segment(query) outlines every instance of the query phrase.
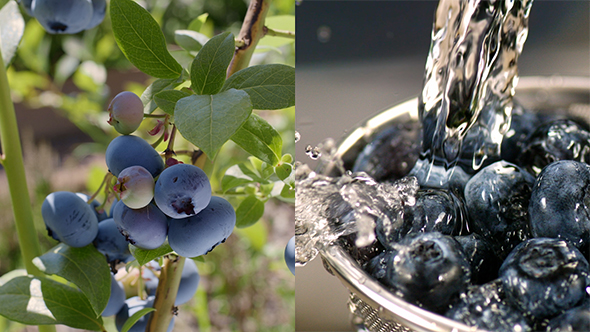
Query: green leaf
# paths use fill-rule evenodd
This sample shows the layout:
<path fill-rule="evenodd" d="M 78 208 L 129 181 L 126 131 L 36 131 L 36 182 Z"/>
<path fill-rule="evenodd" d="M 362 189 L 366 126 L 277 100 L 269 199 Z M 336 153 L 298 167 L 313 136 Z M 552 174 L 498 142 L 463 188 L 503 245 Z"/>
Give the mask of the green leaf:
<path fill-rule="evenodd" d="M 155 249 L 151 250 L 147 250 L 139 248 L 129 243 L 129 248 L 131 253 L 136 259 L 139 265 L 144 265 L 149 262 L 155 259 L 172 252 L 172 248 L 166 243 L 165 244 Z"/>
<path fill-rule="evenodd" d="M 225 32 L 210 39 L 199 52 L 191 64 L 191 87 L 196 94 L 203 95 L 215 94 L 219 92 L 223 86 L 225 81 L 227 69 L 233 56 L 235 48 L 234 36 L 229 32 Z"/>
<path fill-rule="evenodd" d="M 151 312 L 157 310 L 153 308 L 144 308 L 136 312 L 130 317 L 128 319 L 124 324 L 122 327 L 120 332 L 126 332 L 142 317 Z"/>
<path fill-rule="evenodd" d="M 275 168 L 275 172 L 280 180 L 285 181 L 291 174 L 293 170 L 293 166 L 292 165 L 287 163 L 282 163 L 284 164 L 278 165 Z"/>
<path fill-rule="evenodd" d="M 119 47 L 130 62 L 143 72 L 149 75 L 159 78 L 175 78 L 180 77 L 182 70 L 181 65 L 171 56 L 166 47 L 166 42 L 162 31 L 157 23 L 148 11 L 132 0 L 112 0 L 110 4 L 110 13 L 112 24 L 113 33 L 116 41 Z"/>
<path fill-rule="evenodd" d="M 28 274 L 26 270 L 24 269 L 17 269 L 10 271 L 0 277 L 0 286 L 4 285 L 5 284 L 12 279 L 21 276 L 25 276 Z"/>
<path fill-rule="evenodd" d="M 154 95 L 162 91 L 173 89 L 183 82 L 179 79 L 157 79 L 145 89 L 141 97 L 144 107 L 144 112 L 150 114 L 158 107 L 153 99 Z"/>
<path fill-rule="evenodd" d="M 294 187 L 288 185 L 284 183 L 282 183 L 282 189 L 280 193 L 280 197 L 290 200 L 292 199 L 294 204 L 295 196 L 295 192 Z M 275 186 L 277 185 L 276 183 Z"/>
<path fill-rule="evenodd" d="M 154 100 L 157 106 L 161 109 L 167 114 L 174 115 L 174 111 L 177 101 L 191 95 L 188 93 L 183 91 L 177 90 L 166 90 L 158 93 L 154 96 Z"/>
<path fill-rule="evenodd" d="M 8 67 L 18 48 L 19 43 L 23 36 L 25 27 L 25 22 L 15 1 L 10 1 L 5 5 L 4 5 L 0 11 L 0 49 L 5 67 Z"/>
<path fill-rule="evenodd" d="M 82 292 L 77 289 L 44 277 L 22 276 L 12 279 L 0 288 L 0 315 L 4 316 L 11 320 L 29 325 L 63 324 L 75 328 L 93 330 L 104 330 L 102 318 L 96 315 L 87 299 Z"/>
<path fill-rule="evenodd" d="M 177 45 L 188 51 L 192 51 L 196 52 L 200 51 L 203 45 L 206 44 L 209 38 L 203 34 L 192 30 L 175 30 L 175 41 Z"/>
<path fill-rule="evenodd" d="M 76 285 L 87 297 L 97 316 L 103 311 L 107 304 L 110 296 L 110 289 L 111 283 L 110 270 L 104 256 L 92 245 L 81 248 L 76 248 L 70 247 L 64 244 L 60 244 L 43 255 L 34 259 L 33 262 L 41 271 L 47 274 L 60 276 Z"/>
<path fill-rule="evenodd" d="M 235 143 L 254 156 L 274 166 L 280 161 L 280 159 L 282 148 L 282 139 L 279 133 L 266 121 L 257 115 L 253 113 L 231 138 Z"/>
<path fill-rule="evenodd" d="M 199 16 L 191 21 L 189 24 L 188 29 L 197 32 L 201 32 L 201 29 L 203 25 L 206 21 L 209 15 L 208 13 L 204 13 Z"/>
<path fill-rule="evenodd" d="M 176 105 L 174 114 L 176 126 L 184 138 L 198 147 L 209 156 L 212 160 L 220 148 L 242 125 L 250 115 L 252 110 L 252 106 L 248 94 L 243 91 L 232 89 L 215 95 L 192 95 L 179 100 Z"/>
<path fill-rule="evenodd" d="M 250 195 L 244 199 L 236 210 L 236 227 L 240 228 L 244 228 L 252 225 L 258 221 L 262 217 L 264 213 L 264 203 L 254 196 Z"/>
<path fill-rule="evenodd" d="M 222 91 L 232 88 L 246 91 L 250 96 L 254 109 L 273 110 L 287 108 L 295 105 L 295 71 L 294 67 L 280 64 L 269 64 L 249 67 L 241 70 L 232 75 L 224 84 Z"/>
<path fill-rule="evenodd" d="M 251 183 L 256 182 L 252 176 L 247 173 L 252 173 L 244 164 L 240 164 L 238 165 L 234 165 L 227 169 L 222 179 L 222 191 L 225 192 L 230 189 L 239 186 L 245 185 Z"/>

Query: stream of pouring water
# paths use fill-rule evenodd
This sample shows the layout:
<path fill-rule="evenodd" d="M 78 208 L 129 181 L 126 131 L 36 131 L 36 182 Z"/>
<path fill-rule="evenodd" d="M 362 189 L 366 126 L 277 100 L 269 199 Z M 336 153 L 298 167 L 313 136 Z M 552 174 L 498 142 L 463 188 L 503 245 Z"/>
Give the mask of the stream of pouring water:
<path fill-rule="evenodd" d="M 304 165 L 296 167 L 296 263 L 302 266 L 315 257 L 320 249 L 340 236 L 357 232 L 356 246 L 369 245 L 374 238 L 374 227 L 377 220 L 393 230 L 403 217 L 403 205 L 413 205 L 413 197 L 420 186 L 441 188 L 452 187 L 454 183 L 462 183 L 485 163 L 499 158 L 502 138 L 510 126 L 512 99 L 517 81 L 517 62 L 528 33 L 528 17 L 533 0 L 440 0 L 434 19 L 431 45 L 426 64 L 423 89 L 419 97 L 419 112 L 423 130 L 423 136 L 421 157 L 409 176 L 395 183 L 377 183 L 364 173 L 346 173 L 337 179 L 314 173 Z"/>
<path fill-rule="evenodd" d="M 447 187 L 455 182 L 453 176 L 460 183 L 481 168 L 484 163 L 499 160 L 502 138 L 509 128 L 514 90 L 517 83 L 517 62 L 528 33 L 528 20 L 532 0 L 499 0 L 493 1 L 470 0 L 441 0 L 435 14 L 431 45 L 426 64 L 423 89 L 419 97 L 418 107 L 423 133 L 421 157 L 411 174 L 417 177 L 422 185 L 438 188 Z"/>

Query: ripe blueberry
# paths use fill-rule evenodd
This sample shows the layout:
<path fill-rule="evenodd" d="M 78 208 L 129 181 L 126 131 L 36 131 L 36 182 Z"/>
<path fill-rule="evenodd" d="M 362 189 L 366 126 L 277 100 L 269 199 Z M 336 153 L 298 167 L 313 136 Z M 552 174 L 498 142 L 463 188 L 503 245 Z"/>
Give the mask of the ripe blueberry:
<path fill-rule="evenodd" d="M 208 205 L 211 198 L 211 186 L 209 180 L 204 171 L 197 167 L 189 164 L 176 164 L 165 169 L 160 175 L 155 185 L 154 198 L 156 205 L 169 217 L 178 219 L 192 216 L 198 213 Z"/>
<path fill-rule="evenodd" d="M 98 221 L 94 210 L 80 197 L 74 193 L 62 191 L 49 194 L 45 199 L 42 205 L 42 213 L 43 219 L 49 232 L 52 237 L 72 247 L 83 247 L 93 242 L 98 232 Z"/>
<path fill-rule="evenodd" d="M 84 30 L 92 18 L 93 14 L 93 6 L 91 0 L 33 0 L 31 6 L 32 11 L 34 16 L 44 28 L 48 32 L 54 34 L 74 34 Z"/>
<path fill-rule="evenodd" d="M 568 241 L 587 255 L 590 239 L 590 164 L 573 161 L 563 160 L 551 164 L 545 167 L 536 180 L 532 192 L 529 207 L 530 223 L 533 236 L 538 237 L 560 238 Z"/>
<path fill-rule="evenodd" d="M 108 169 L 113 175 L 118 176 L 121 171 L 130 166 L 141 166 L 148 170 L 154 178 L 161 173 L 164 168 L 164 163 L 162 158 L 156 150 L 147 142 L 140 137 L 129 135 L 124 135 L 117 137 L 111 141 L 107 148 L 105 155 L 105 159 Z"/>
<path fill-rule="evenodd" d="M 206 208 L 197 214 L 187 218 L 170 221 L 168 236 L 169 246 L 180 255 L 186 257 L 194 257 L 206 254 L 219 244 L 225 241 L 232 232 L 236 222 L 236 217 L 235 212 L 231 204 L 223 198 L 219 197 L 213 196 Z"/>
<path fill-rule="evenodd" d="M 128 207 L 120 201 L 114 208 L 113 218 L 120 231 L 130 243 L 143 249 L 154 249 L 159 247 L 165 242 L 167 233 L 168 219 L 154 204 L 150 204 L 143 208 L 139 209 L 132 209 Z"/>
<path fill-rule="evenodd" d="M 506 299 L 523 313 L 538 319 L 554 316 L 579 304 L 587 295 L 586 288 L 590 286 L 589 267 L 588 260 L 574 247 L 564 240 L 545 238 L 532 238 L 520 244 L 511 252 L 503 263 L 499 271 L 499 275 L 506 293 Z"/>

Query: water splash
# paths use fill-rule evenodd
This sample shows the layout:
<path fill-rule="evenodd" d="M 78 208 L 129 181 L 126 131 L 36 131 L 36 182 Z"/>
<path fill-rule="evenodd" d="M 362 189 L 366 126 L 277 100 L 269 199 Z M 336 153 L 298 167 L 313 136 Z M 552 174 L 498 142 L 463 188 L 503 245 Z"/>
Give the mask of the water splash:
<path fill-rule="evenodd" d="M 296 264 L 301 266 L 312 260 L 323 247 L 332 243 L 340 237 L 356 233 L 356 247 L 362 247 L 371 244 L 375 239 L 375 227 L 377 220 L 393 230 L 403 219 L 403 206 L 415 204 L 415 196 L 419 186 L 416 178 L 408 177 L 396 182 L 378 183 L 364 172 L 353 173 L 349 172 L 339 177 L 330 177 L 315 173 L 306 165 L 299 164 L 296 168 L 296 196 L 295 219 L 296 249 Z"/>
<path fill-rule="evenodd" d="M 448 181 L 441 181 L 440 177 L 452 178 L 457 172 L 452 168 L 457 165 L 470 175 L 483 166 L 484 162 L 499 159 L 502 138 L 510 126 L 510 120 L 514 90 L 518 80 L 517 71 L 517 62 L 528 33 L 528 20 L 532 0 L 497 0 L 493 1 L 475 0 L 440 0 L 435 16 L 430 49 L 426 64 L 423 90 L 419 97 L 419 114 L 423 126 L 422 159 L 412 173 L 419 178 L 420 183 L 439 187 Z M 470 146 L 464 146 L 465 141 L 470 141 Z"/>

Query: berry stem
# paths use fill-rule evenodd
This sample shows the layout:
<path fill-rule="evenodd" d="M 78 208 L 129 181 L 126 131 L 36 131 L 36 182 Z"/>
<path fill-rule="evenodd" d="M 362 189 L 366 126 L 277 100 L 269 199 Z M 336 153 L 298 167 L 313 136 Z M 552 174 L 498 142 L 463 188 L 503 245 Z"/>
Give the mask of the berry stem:
<path fill-rule="evenodd" d="M 99 194 L 104 185 L 111 179 L 112 173 L 108 172 L 107 172 L 104 177 L 99 187 L 88 200 L 87 204 L 91 204 L 91 203 Z"/>
<path fill-rule="evenodd" d="M 154 305 L 155 311 L 150 318 L 146 332 L 163 332 L 167 331 L 170 322 L 175 312 L 175 308 L 174 303 L 176 299 L 183 268 L 186 258 L 184 257 L 173 255 L 169 255 L 165 257 L 158 283 Z"/>
<path fill-rule="evenodd" d="M 41 277 L 45 275 L 33 264 L 32 260 L 36 257 L 41 255 L 41 247 L 38 241 L 31 206 L 30 196 L 28 190 L 19 134 L 14 106 L 12 100 L 4 62 L 0 50 L 0 137 L 3 156 L 2 164 L 4 168 L 7 177 L 15 223 L 17 231 L 19 246 L 27 273 Z M 51 325 L 47 326 L 39 326 L 39 332 L 55 332 L 55 327 Z"/>

